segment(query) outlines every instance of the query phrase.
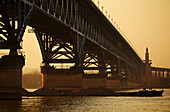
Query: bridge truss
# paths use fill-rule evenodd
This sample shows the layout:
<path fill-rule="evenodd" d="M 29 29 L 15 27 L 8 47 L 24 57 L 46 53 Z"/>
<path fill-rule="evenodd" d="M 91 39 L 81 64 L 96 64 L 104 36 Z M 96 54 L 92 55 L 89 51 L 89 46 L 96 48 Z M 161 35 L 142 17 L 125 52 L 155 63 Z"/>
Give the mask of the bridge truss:
<path fill-rule="evenodd" d="M 0 49 L 10 49 L 10 55 L 17 55 L 17 49 L 22 49 L 21 44 L 25 30 L 27 25 L 32 27 L 35 33 L 38 40 L 42 55 L 43 59 L 43 63 L 47 65 L 59 63 L 73 63 L 73 66 L 69 69 L 78 72 L 82 72 L 86 75 L 86 71 L 94 71 L 96 70 L 99 75 L 103 75 L 105 77 L 112 78 L 116 77 L 127 78 L 130 80 L 139 81 L 143 71 L 144 67 L 143 61 L 140 58 L 128 43 L 105 16 L 91 0 L 0 0 Z M 113 76 L 116 74 L 118 76 Z"/>

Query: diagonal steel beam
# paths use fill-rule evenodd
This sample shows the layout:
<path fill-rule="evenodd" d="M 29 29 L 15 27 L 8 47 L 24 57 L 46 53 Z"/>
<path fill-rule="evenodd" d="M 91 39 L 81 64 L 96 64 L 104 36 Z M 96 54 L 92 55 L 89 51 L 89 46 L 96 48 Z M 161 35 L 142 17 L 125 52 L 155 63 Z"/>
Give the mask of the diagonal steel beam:
<path fill-rule="evenodd" d="M 2 20 L 7 27 L 6 26 L 8 34 L 9 37 L 13 37 L 14 35 L 14 31 L 13 33 L 12 28 L 10 24 L 9 17 L 7 13 L 6 9 L 2 0 L 0 0 L 0 7 L 2 18 Z M 11 40 L 11 38 L 7 38 L 10 40 Z"/>

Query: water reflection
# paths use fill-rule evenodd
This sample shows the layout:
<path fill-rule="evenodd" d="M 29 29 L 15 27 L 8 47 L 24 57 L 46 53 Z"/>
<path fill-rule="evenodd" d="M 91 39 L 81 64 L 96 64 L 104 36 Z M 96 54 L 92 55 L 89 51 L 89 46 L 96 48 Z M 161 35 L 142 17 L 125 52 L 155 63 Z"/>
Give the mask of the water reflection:
<path fill-rule="evenodd" d="M 27 99 L 23 99 L 22 103 L 22 107 L 21 110 L 24 111 L 28 111 L 28 110 L 32 112 L 32 111 L 39 112 L 48 111 L 46 112 L 55 111 L 66 111 L 79 110 L 76 108 L 86 105 L 84 99 L 88 100 L 87 99 L 89 98 L 81 97 L 30 97 Z M 25 98 L 27 98 L 26 96 Z"/>
<path fill-rule="evenodd" d="M 5 100 L 0 100 L 0 112 L 19 112 L 17 111 L 21 110 L 22 101 L 18 101 L 12 100 L 13 101 Z"/>
<path fill-rule="evenodd" d="M 75 97 L 68 96 L 56 97 L 22 97 L 25 98 L 21 101 L 0 101 L 0 112 L 68 112 L 72 111 L 77 112 L 104 112 L 111 112 L 115 111 L 118 112 L 137 111 L 144 112 L 142 111 L 149 112 L 155 112 L 153 111 L 160 112 L 166 112 L 170 111 L 170 90 L 165 90 L 164 96 L 162 97 Z"/>

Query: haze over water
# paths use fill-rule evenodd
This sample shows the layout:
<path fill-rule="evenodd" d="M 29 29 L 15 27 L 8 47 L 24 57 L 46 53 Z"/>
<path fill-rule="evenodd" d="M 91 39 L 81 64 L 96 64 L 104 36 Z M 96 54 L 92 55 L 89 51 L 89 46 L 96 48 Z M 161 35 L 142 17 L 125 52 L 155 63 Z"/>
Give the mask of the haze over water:
<path fill-rule="evenodd" d="M 170 89 L 165 89 L 165 92 L 162 97 L 115 97 L 107 96 L 101 97 L 89 96 L 73 96 L 75 97 L 69 96 L 64 96 L 38 97 L 22 97 L 25 98 L 21 101 L 0 101 L 0 112 L 170 112 Z"/>

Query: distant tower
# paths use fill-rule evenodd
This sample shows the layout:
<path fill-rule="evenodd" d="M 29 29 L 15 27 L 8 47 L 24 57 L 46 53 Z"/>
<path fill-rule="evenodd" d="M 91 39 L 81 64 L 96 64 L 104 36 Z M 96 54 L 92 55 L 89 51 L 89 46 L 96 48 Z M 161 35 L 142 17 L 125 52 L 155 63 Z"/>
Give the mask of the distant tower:
<path fill-rule="evenodd" d="M 145 65 L 149 65 L 149 67 L 152 63 L 150 59 L 149 61 L 149 55 L 148 48 L 146 48 L 145 58 L 144 62 L 145 60 Z"/>
<path fill-rule="evenodd" d="M 149 55 L 148 48 L 146 48 L 145 59 L 144 61 L 145 65 L 145 70 L 143 76 L 142 80 L 143 78 L 143 82 L 147 83 L 151 83 L 152 81 L 152 76 L 151 65 L 152 63 L 150 59 L 149 61 Z"/>

